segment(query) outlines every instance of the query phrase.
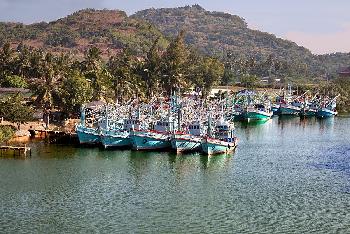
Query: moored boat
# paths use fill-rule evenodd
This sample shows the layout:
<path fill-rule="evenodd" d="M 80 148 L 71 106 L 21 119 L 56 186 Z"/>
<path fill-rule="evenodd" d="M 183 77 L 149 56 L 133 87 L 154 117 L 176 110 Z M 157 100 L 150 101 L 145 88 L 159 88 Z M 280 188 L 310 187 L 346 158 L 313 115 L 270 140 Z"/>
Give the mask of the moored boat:
<path fill-rule="evenodd" d="M 321 118 L 326 118 L 335 116 L 339 113 L 336 110 L 336 100 L 339 96 L 339 95 L 337 96 L 331 100 L 328 99 L 328 97 L 324 98 L 323 103 L 322 101 L 321 106 L 318 110 L 316 114 L 316 117 Z"/>
<path fill-rule="evenodd" d="M 100 132 L 100 130 L 96 128 L 93 128 L 87 127 L 81 124 L 78 124 L 76 128 L 76 132 L 78 136 L 80 144 L 97 144 L 101 143 Z"/>
<path fill-rule="evenodd" d="M 265 121 L 271 118 L 273 114 L 273 112 L 269 109 L 271 108 L 266 108 L 266 106 L 262 104 L 254 104 L 256 105 L 249 106 L 243 110 L 242 116 L 243 120 L 250 122 L 251 121 Z"/>
<path fill-rule="evenodd" d="M 334 110 L 326 108 L 321 108 L 317 111 L 316 116 L 316 117 L 320 118 L 324 118 L 336 116 L 339 113 L 335 110 Z"/>
<path fill-rule="evenodd" d="M 201 140 L 202 142 L 201 133 L 201 125 L 199 121 L 195 121 L 190 124 L 189 124 L 188 128 L 186 132 L 182 132 L 178 131 L 173 134 L 171 141 L 172 149 L 176 151 L 177 153 L 184 152 L 199 151 L 201 147 Z"/>
<path fill-rule="evenodd" d="M 131 132 L 130 137 L 131 142 L 133 150 L 163 150 L 169 148 L 171 148 L 171 136 L 173 129 L 173 122 L 169 121 L 160 120 L 156 122 L 154 129 L 150 130 L 135 130 Z"/>
<path fill-rule="evenodd" d="M 204 138 L 203 138 L 201 146 L 202 146 L 202 152 L 208 155 L 221 154 L 228 154 L 233 152 L 237 145 L 237 139 L 234 134 L 234 129 L 233 125 L 226 121 L 222 118 L 220 118 L 216 124 L 215 129 L 215 133 L 214 137 L 211 137 L 210 129 L 212 128 L 210 126 L 211 122 L 209 118 L 208 125 L 208 136 Z"/>
<path fill-rule="evenodd" d="M 140 126 L 140 124 L 139 120 L 131 119 L 125 119 L 124 122 L 123 127 L 120 129 L 117 128 L 115 129 L 102 130 L 101 137 L 101 141 L 103 145 L 105 148 L 114 147 L 131 147 L 130 132 L 130 131 L 134 130 L 138 130 Z"/>
<path fill-rule="evenodd" d="M 100 128 L 98 127 L 94 127 L 94 123 L 92 123 L 92 122 L 87 125 L 86 120 L 86 110 L 84 104 L 81 109 L 81 113 L 80 122 L 76 127 L 76 133 L 77 133 L 80 144 L 97 144 L 101 143 L 100 132 Z"/>

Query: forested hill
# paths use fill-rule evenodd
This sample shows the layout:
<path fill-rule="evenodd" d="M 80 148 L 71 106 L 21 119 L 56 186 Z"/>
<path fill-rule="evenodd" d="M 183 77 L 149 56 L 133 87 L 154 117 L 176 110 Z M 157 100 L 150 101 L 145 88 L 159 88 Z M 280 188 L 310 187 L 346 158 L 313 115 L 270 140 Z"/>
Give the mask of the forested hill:
<path fill-rule="evenodd" d="M 238 16 L 220 12 L 213 12 L 207 11 L 198 5 L 175 8 L 150 9 L 139 11 L 131 17 L 145 20 L 155 25 L 167 36 L 174 36 L 181 30 L 186 30 L 186 42 L 191 45 L 197 48 L 204 53 L 221 57 L 230 52 L 235 57 L 253 57 L 258 60 L 262 60 L 269 56 L 273 56 L 277 59 L 294 65 L 296 69 L 301 70 L 306 67 L 309 72 L 314 74 L 335 73 L 337 69 L 345 64 L 350 64 L 350 54 L 344 54 L 340 53 L 330 56 L 315 56 L 309 50 L 290 41 L 278 38 L 274 35 L 256 30 L 249 29 L 244 19 Z"/>
<path fill-rule="evenodd" d="M 164 49 L 168 44 L 162 33 L 151 24 L 141 20 L 129 18 L 125 12 L 117 10 L 102 10 L 86 9 L 74 13 L 64 18 L 48 23 L 44 22 L 27 25 L 16 23 L 0 23 L 0 45 L 6 42 L 10 42 L 14 47 L 21 43 L 34 48 L 41 48 L 46 51 L 55 52 L 69 52 L 76 56 L 81 57 L 86 49 L 93 46 L 98 47 L 103 53 L 105 57 L 126 47 L 130 47 L 135 51 L 141 53 L 147 52 L 155 40 L 160 37 L 159 43 Z"/>
<path fill-rule="evenodd" d="M 312 57 L 312 53 L 306 49 L 292 42 L 280 39 L 271 34 L 249 29 L 244 19 L 238 16 L 220 12 L 213 12 L 207 11 L 198 5 L 190 6 L 176 8 L 149 9 L 140 11 L 133 15 L 134 18 L 146 20 L 155 25 L 164 33 L 168 36 L 174 36 L 181 30 L 185 30 L 187 43 L 193 45 L 202 51 L 209 54 L 220 54 L 224 50 L 239 54 L 250 55 L 253 53 L 258 54 L 274 54 L 278 56 L 284 56 L 293 51 L 293 56 L 300 55 Z"/>
<path fill-rule="evenodd" d="M 350 54 L 339 53 L 319 56 L 313 55 L 309 50 L 290 41 L 281 39 L 271 34 L 248 28 L 246 22 L 241 17 L 225 13 L 207 11 L 198 5 L 175 8 L 149 9 L 141 11 L 129 17 L 123 11 L 115 10 L 101 10 L 87 9 L 76 12 L 64 18 L 48 23 L 44 22 L 27 25 L 19 23 L 0 23 L 0 47 L 6 42 L 11 42 L 12 47 L 16 47 L 22 43 L 30 47 L 39 48 L 49 52 L 57 53 L 66 52 L 70 53 L 75 57 L 82 58 L 85 51 L 93 45 L 102 51 L 102 57 L 107 58 L 125 48 L 129 48 L 135 53 L 141 56 L 145 55 L 155 40 L 159 38 L 158 45 L 164 52 L 170 38 L 175 36 L 183 29 L 186 34 L 185 39 L 187 44 L 205 54 L 212 55 L 225 60 L 236 60 L 231 63 L 246 63 L 245 68 L 249 65 L 252 74 L 265 75 L 267 70 L 261 71 L 259 63 L 265 63 L 278 64 L 272 69 L 278 69 L 287 76 L 319 76 L 326 73 L 335 74 L 339 67 L 350 66 Z M 226 58 L 229 53 L 230 58 Z"/>

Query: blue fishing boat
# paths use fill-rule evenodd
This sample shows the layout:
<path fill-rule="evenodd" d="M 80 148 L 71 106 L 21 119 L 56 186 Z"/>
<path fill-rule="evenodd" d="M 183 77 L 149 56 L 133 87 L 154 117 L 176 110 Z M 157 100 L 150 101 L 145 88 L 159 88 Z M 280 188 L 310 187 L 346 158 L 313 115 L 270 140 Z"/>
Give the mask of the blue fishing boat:
<path fill-rule="evenodd" d="M 255 105 L 250 105 L 245 108 L 242 113 L 242 119 L 248 122 L 255 121 L 264 121 L 268 120 L 272 117 L 273 113 L 270 108 L 263 104 L 253 104 Z"/>
<path fill-rule="evenodd" d="M 301 109 L 300 116 L 303 117 L 311 117 L 316 116 L 317 111 L 318 113 L 319 106 L 317 102 L 314 102 L 310 103 L 305 103 L 305 104 Z"/>
<path fill-rule="evenodd" d="M 133 150 L 163 150 L 171 147 L 171 138 L 174 127 L 174 123 L 171 121 L 158 120 L 155 125 L 153 130 L 135 130 L 131 132 L 130 137 L 131 142 Z"/>
<path fill-rule="evenodd" d="M 208 126 L 208 136 L 203 139 L 201 144 L 203 153 L 204 153 L 208 155 L 221 154 L 228 154 L 233 152 L 237 145 L 237 139 L 234 134 L 234 127 L 227 121 L 226 121 L 222 118 L 217 121 L 215 128 L 215 134 L 213 139 L 211 136 L 211 121 L 209 117 Z"/>
<path fill-rule="evenodd" d="M 81 124 L 78 124 L 76 128 L 76 132 L 78 136 L 80 144 L 97 144 L 101 143 L 100 132 L 100 130 L 96 128 L 93 128 L 87 127 Z"/>
<path fill-rule="evenodd" d="M 271 110 L 273 113 L 273 115 L 277 115 L 280 113 L 278 113 L 280 105 L 275 103 L 271 105 Z"/>
<path fill-rule="evenodd" d="M 279 111 L 278 110 L 279 115 L 299 115 L 301 111 L 302 105 L 303 104 L 297 101 L 294 101 L 290 103 L 286 102 L 284 102 L 280 104 Z"/>
<path fill-rule="evenodd" d="M 199 121 L 195 121 L 188 125 L 187 130 L 188 131 L 182 132 L 178 131 L 173 134 L 171 141 L 171 143 L 172 149 L 176 151 L 177 153 L 186 152 L 200 151 L 201 147 L 201 143 L 202 139 L 201 134 L 202 134 L 201 129 L 201 125 Z"/>
<path fill-rule="evenodd" d="M 336 111 L 331 109 L 325 108 L 321 108 L 317 111 L 316 116 L 316 117 L 320 118 L 324 118 L 336 116 L 339 113 Z"/>
<path fill-rule="evenodd" d="M 121 128 L 110 129 L 102 130 L 101 137 L 101 141 L 103 145 L 105 148 L 114 147 L 130 147 L 132 146 L 130 138 L 130 131 L 135 130 L 139 130 L 140 126 L 140 122 L 139 120 L 131 119 L 125 119 L 124 122 L 123 127 Z"/>
<path fill-rule="evenodd" d="M 80 144 L 97 144 L 101 143 L 100 134 L 100 129 L 95 127 L 94 128 L 92 123 L 89 124 L 89 126 L 86 126 L 86 115 L 85 111 L 86 111 L 84 106 L 82 106 L 81 111 L 80 123 L 76 126 L 76 133 L 77 133 Z"/>
<path fill-rule="evenodd" d="M 321 118 L 326 118 L 335 116 L 339 113 L 336 110 L 336 100 L 339 96 L 340 95 L 336 96 L 336 97 L 329 101 L 328 97 L 326 98 L 325 99 L 321 105 L 321 106 L 318 110 L 316 114 L 316 117 Z"/>
<path fill-rule="evenodd" d="M 293 96 L 292 93 L 292 89 L 291 85 L 288 84 L 288 93 L 283 93 L 283 96 L 280 96 L 279 99 L 279 107 L 278 114 L 281 115 L 300 115 L 301 110 L 303 106 L 303 102 L 299 101 L 300 97 Z"/>

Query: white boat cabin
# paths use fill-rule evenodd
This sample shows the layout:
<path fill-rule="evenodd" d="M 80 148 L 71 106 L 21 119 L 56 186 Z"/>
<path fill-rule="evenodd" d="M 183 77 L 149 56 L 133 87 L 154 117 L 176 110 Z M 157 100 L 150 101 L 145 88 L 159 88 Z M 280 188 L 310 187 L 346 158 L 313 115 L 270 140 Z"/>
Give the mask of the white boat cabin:
<path fill-rule="evenodd" d="M 201 134 L 201 127 L 199 121 L 194 121 L 196 122 L 191 122 L 193 123 L 189 124 L 188 129 L 188 133 L 191 135 L 196 136 L 200 136 Z"/>
<path fill-rule="evenodd" d="M 156 123 L 154 127 L 154 130 L 158 132 L 172 132 L 174 128 L 174 126 L 173 122 L 167 121 L 163 121 L 159 120 L 161 121 L 156 121 Z"/>
<path fill-rule="evenodd" d="M 221 119 L 216 123 L 215 130 L 215 138 L 226 142 L 234 142 L 234 126 L 227 121 L 225 121 L 222 119 Z"/>
<path fill-rule="evenodd" d="M 128 131 L 133 130 L 139 130 L 140 128 L 140 122 L 139 120 L 131 119 L 126 119 L 124 120 L 123 129 Z"/>

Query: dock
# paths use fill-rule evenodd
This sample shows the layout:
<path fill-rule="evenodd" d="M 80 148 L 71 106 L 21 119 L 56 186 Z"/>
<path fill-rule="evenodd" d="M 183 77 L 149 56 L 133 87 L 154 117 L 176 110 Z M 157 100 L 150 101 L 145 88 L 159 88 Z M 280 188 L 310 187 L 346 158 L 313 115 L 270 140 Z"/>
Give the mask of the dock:
<path fill-rule="evenodd" d="M 1 157 L 5 156 L 22 157 L 22 156 L 26 157 L 31 156 L 31 148 L 25 145 L 24 147 L 18 146 L 0 146 L 0 155 Z"/>
<path fill-rule="evenodd" d="M 29 131 L 32 137 L 35 137 L 43 139 L 50 143 L 67 144 L 78 144 L 79 142 L 76 132 L 59 131 L 55 130 L 32 130 L 30 129 Z"/>

